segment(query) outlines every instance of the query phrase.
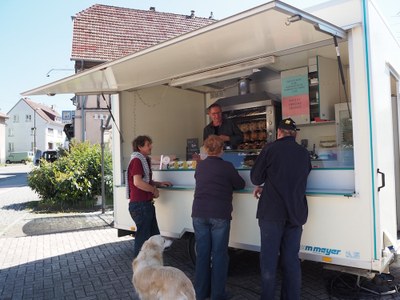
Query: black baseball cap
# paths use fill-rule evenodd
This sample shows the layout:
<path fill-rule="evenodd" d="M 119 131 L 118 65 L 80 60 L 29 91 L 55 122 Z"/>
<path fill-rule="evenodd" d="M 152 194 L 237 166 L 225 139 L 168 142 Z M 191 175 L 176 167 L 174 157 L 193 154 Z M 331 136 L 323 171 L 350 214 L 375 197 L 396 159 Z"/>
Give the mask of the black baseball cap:
<path fill-rule="evenodd" d="M 290 118 L 285 118 L 279 122 L 278 128 L 288 130 L 297 131 L 301 130 L 296 127 L 296 123 Z"/>

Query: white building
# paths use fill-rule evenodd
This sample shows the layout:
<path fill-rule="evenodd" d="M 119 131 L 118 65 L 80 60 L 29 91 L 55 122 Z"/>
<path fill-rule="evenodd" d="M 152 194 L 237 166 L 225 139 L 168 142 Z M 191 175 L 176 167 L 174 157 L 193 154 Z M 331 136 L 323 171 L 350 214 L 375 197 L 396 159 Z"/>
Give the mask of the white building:
<path fill-rule="evenodd" d="M 5 114 L 0 112 L 0 163 L 4 163 L 5 162 L 6 152 L 6 121 L 8 118 L 9 117 Z"/>
<path fill-rule="evenodd" d="M 17 103 L 8 113 L 9 118 L 6 122 L 6 136 L 7 154 L 14 151 L 34 151 L 39 150 L 43 151 L 51 149 L 56 149 L 64 144 L 65 138 L 65 134 L 63 130 L 64 125 L 61 121 L 61 116 L 54 110 L 52 108 L 42 104 L 36 103 L 27 98 L 22 98 Z"/>

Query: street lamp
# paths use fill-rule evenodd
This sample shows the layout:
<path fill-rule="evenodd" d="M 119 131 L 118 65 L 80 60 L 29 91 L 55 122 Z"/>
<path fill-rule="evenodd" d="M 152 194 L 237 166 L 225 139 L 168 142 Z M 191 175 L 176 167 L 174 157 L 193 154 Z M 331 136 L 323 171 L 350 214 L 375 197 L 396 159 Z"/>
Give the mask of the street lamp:
<path fill-rule="evenodd" d="M 63 68 L 59 69 L 57 68 L 53 68 L 51 69 L 47 72 L 46 77 L 50 77 L 50 73 L 54 71 L 74 71 L 74 69 L 61 69 Z"/>

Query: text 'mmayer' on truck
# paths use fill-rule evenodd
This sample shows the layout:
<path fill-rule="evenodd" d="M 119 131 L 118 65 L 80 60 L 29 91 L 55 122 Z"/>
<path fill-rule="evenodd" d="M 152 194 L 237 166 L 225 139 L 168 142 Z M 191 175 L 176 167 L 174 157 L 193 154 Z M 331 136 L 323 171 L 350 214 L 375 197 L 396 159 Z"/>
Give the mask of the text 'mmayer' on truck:
<path fill-rule="evenodd" d="M 259 251 L 260 245 L 259 230 L 255 216 L 257 203 L 253 196 L 249 174 L 252 163 L 263 145 L 273 140 L 277 120 L 282 116 L 291 116 L 302 127 L 297 141 L 309 150 L 313 166 L 308 182 L 307 195 L 309 206 L 309 217 L 303 232 L 300 255 L 302 259 L 320 262 L 337 269 L 367 276 L 374 273 L 387 272 L 398 246 L 397 231 L 400 224 L 400 205 L 396 201 L 400 188 L 399 112 L 400 46 L 372 0 L 330 1 L 303 11 L 279 1 L 272 1 L 189 33 L 75 75 L 69 78 L 27 91 L 23 96 L 57 93 L 96 94 L 112 94 L 112 110 L 117 126 L 113 126 L 114 212 L 116 229 L 134 232 L 136 228 L 129 214 L 125 190 L 124 174 L 131 155 L 131 142 L 138 134 L 149 134 L 154 140 L 153 150 L 154 176 L 156 180 L 168 180 L 174 183 L 174 187 L 162 189 L 155 205 L 162 235 L 178 238 L 192 234 L 191 209 L 194 189 L 193 166 L 186 156 L 187 139 L 202 141 L 202 129 L 208 122 L 205 112 L 207 106 L 217 100 L 222 104 L 225 116 L 233 119 L 245 134 L 245 140 L 236 151 L 227 152 L 226 159 L 232 159 L 247 183 L 246 189 L 234 194 L 234 208 L 230 240 L 230 247 Z M 165 156 L 177 157 L 179 162 L 166 164 Z M 244 91 L 238 83 L 247 78 L 248 88 Z"/>

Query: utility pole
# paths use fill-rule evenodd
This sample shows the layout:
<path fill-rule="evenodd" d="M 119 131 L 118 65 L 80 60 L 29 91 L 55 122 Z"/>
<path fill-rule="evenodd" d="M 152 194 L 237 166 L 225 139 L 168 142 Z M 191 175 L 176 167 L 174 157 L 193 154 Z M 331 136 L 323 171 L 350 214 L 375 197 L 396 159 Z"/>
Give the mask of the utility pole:
<path fill-rule="evenodd" d="M 34 115 L 33 124 L 33 129 L 32 127 L 33 133 L 33 145 L 32 149 L 35 156 L 37 147 L 36 138 L 37 133 L 36 128 L 36 113 L 37 109 L 35 107 L 34 112 L 33 117 Z"/>

